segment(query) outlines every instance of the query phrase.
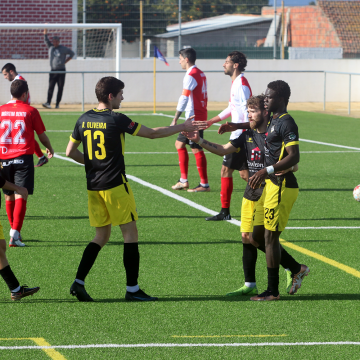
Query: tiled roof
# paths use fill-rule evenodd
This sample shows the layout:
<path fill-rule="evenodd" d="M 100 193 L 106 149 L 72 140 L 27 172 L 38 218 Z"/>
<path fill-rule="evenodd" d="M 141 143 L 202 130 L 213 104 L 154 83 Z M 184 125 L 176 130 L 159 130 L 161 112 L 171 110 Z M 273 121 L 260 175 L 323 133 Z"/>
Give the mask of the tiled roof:
<path fill-rule="evenodd" d="M 360 1 L 323 1 L 318 1 L 318 5 L 329 19 L 333 25 L 341 42 L 344 53 L 360 53 Z"/>

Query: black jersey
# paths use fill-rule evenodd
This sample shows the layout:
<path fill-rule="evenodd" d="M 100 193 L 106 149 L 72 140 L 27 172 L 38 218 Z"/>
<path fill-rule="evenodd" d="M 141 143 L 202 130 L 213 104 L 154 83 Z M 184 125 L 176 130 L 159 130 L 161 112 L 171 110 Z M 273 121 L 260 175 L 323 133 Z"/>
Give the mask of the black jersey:
<path fill-rule="evenodd" d="M 264 151 L 265 133 L 259 133 L 255 130 L 246 130 L 236 139 L 229 141 L 234 147 L 238 148 L 238 152 L 244 151 L 246 155 L 247 162 L 249 173 L 249 178 L 264 167 Z M 265 183 L 263 183 L 260 188 L 256 189 L 252 189 L 248 183 L 243 196 L 250 201 L 257 201 L 261 197 L 263 189 Z"/>
<path fill-rule="evenodd" d="M 275 164 L 279 161 L 287 156 L 288 154 L 285 148 L 289 146 L 298 145 L 299 143 L 299 139 L 298 128 L 293 118 L 287 113 L 285 113 L 275 119 L 271 118 L 267 130 L 265 142 L 265 167 L 270 166 Z M 276 176 L 274 173 L 269 175 L 269 178 L 276 186 L 286 178 L 285 186 L 289 188 L 298 188 L 297 180 L 293 172 L 289 172 L 281 176 Z"/>
<path fill-rule="evenodd" d="M 141 128 L 141 125 L 133 121 L 125 115 L 120 113 L 116 113 L 108 109 L 100 110 L 94 109 L 85 113 L 78 119 L 73 132 L 70 138 L 73 142 L 83 143 L 84 156 L 88 190 L 107 190 L 120 185 L 127 181 L 125 173 L 124 153 L 125 151 L 125 133 L 135 136 Z"/>

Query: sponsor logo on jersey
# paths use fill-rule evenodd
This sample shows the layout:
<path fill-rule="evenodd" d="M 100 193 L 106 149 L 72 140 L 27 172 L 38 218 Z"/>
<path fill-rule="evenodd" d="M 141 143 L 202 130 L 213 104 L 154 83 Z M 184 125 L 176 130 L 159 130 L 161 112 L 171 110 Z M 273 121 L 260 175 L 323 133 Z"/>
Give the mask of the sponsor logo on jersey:
<path fill-rule="evenodd" d="M 251 157 L 251 161 L 260 161 L 261 159 L 261 151 L 258 146 L 257 148 L 256 146 L 256 148 L 252 150 Z"/>
<path fill-rule="evenodd" d="M 295 140 L 297 137 L 295 133 L 290 133 L 288 136 L 289 139 L 291 140 Z"/>
<path fill-rule="evenodd" d="M 131 122 L 128 127 L 130 129 L 131 129 L 135 126 L 135 122 Z"/>
<path fill-rule="evenodd" d="M 259 163 L 255 162 L 247 161 L 248 167 L 249 169 L 254 168 L 262 168 L 264 167 L 263 163 Z"/>
<path fill-rule="evenodd" d="M 249 137 L 246 141 L 250 143 L 254 142 L 253 141 L 251 137 Z"/>

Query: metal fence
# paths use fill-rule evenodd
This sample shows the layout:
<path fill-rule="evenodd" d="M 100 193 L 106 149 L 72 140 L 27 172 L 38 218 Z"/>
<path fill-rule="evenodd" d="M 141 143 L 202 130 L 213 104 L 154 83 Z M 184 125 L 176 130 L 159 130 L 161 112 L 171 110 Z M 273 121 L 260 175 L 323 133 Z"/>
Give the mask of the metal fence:
<path fill-rule="evenodd" d="M 328 84 L 330 75 L 340 75 L 345 82 L 344 76 L 348 77 L 348 85 L 342 84 L 342 87 L 348 89 L 348 95 L 342 94 L 347 101 L 348 105 L 348 114 L 351 114 L 351 102 L 354 97 L 351 90 L 354 85 L 359 86 L 359 78 L 357 77 L 357 83 L 351 80 L 356 76 L 360 77 L 360 73 L 324 71 L 317 70 L 313 71 L 309 70 L 300 71 L 266 70 L 261 71 L 245 71 L 250 76 L 255 76 L 263 79 L 265 75 L 270 76 L 273 74 L 283 74 L 282 78 L 286 78 L 292 89 L 292 96 L 290 100 L 293 102 L 298 102 L 297 93 L 309 91 L 304 85 L 308 83 L 312 90 L 317 93 L 322 93 L 323 110 L 325 111 L 330 91 L 334 92 L 334 86 Z M 113 71 L 66 71 L 67 78 L 72 77 L 66 81 L 71 84 L 67 91 L 72 91 L 68 95 L 72 103 L 82 104 L 82 110 L 83 112 L 85 103 L 94 103 L 96 99 L 94 95 L 95 84 L 101 76 L 118 76 L 119 72 Z M 153 91 L 152 81 L 153 77 L 153 71 L 121 71 L 120 76 L 126 82 L 134 85 L 125 87 L 126 92 L 125 99 L 132 102 L 145 101 L 142 94 L 151 93 L 146 101 L 152 101 Z M 28 71 L 22 73 L 28 81 L 30 85 L 31 98 L 34 103 L 42 103 L 37 100 L 39 90 L 45 95 L 47 84 L 47 80 L 48 72 L 40 71 Z M 177 83 L 181 84 L 181 79 L 184 75 L 184 71 L 157 71 L 156 75 L 163 78 L 169 83 Z M 177 101 L 179 94 L 178 88 L 174 89 L 172 86 L 172 94 L 166 93 L 168 101 Z M 222 75 L 218 78 L 224 79 L 223 71 L 219 70 L 206 70 L 207 77 Z M 225 81 L 223 86 L 217 83 L 217 92 L 221 86 L 221 90 L 224 94 L 224 99 L 228 99 L 228 81 Z M 320 81 L 314 82 L 306 81 L 306 76 L 313 79 L 315 74 L 323 79 L 322 84 Z M 42 88 L 31 86 L 35 81 L 31 79 L 36 79 Z M 315 100 L 310 96 L 305 102 L 310 102 Z M 299 82 L 295 77 L 301 77 L 303 81 Z M 338 88 L 335 91 L 340 91 L 340 85 L 337 81 Z M 176 81 L 170 79 L 176 77 Z M 219 100 L 209 99 L 213 101 L 221 101 Z M 141 84 L 141 88 L 137 85 Z M 97 74 L 100 76 L 93 76 Z"/>
<path fill-rule="evenodd" d="M 285 0 L 283 5 L 282 1 L 256 0 L 200 0 L 196 1 L 190 0 L 145 0 L 141 1 L 129 0 L 78 0 L 78 22 L 121 22 L 123 26 L 123 57 L 137 57 L 150 56 L 155 45 L 168 57 L 176 57 L 180 47 L 189 46 L 199 49 L 203 58 L 219 58 L 223 47 L 230 47 L 241 51 L 246 50 L 250 59 L 277 58 L 305 59 L 312 58 L 360 58 L 360 1 L 342 1 L 322 0 L 305 2 L 300 0 Z M 79 47 L 79 57 L 82 51 Z"/>

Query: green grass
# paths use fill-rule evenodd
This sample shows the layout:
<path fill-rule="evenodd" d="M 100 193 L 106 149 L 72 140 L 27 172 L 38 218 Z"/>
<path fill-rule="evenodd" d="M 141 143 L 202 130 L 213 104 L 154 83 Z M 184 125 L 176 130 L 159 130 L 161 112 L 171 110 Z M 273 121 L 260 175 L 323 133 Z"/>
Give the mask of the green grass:
<path fill-rule="evenodd" d="M 359 341 L 360 279 L 338 268 L 294 250 L 287 249 L 299 262 L 307 264 L 311 270 L 298 294 L 289 297 L 285 291 L 285 274 L 280 270 L 280 301 L 272 303 L 253 303 L 246 298 L 227 298 L 223 295 L 243 285 L 241 238 L 239 228 L 227 222 L 205 222 L 205 213 L 133 181 L 130 182 L 135 195 L 139 216 L 138 224 L 141 260 L 139 284 L 147 293 L 160 297 L 156 303 L 128 303 L 124 302 L 125 276 L 122 261 L 123 243 L 120 228 L 114 228 L 109 243 L 101 252 L 86 281 L 87 291 L 97 302 L 80 303 L 68 294 L 84 249 L 95 233 L 88 222 L 85 172 L 83 167 L 54 157 L 46 166 L 36 169 L 35 192 L 30 198 L 22 233 L 26 248 L 9 248 L 7 254 L 12 268 L 22 283 L 42 287 L 38 293 L 17 303 L 11 302 L 5 282 L 0 281 L 1 331 L 0 338 L 43 338 L 51 345 L 123 344 L 179 344 L 278 343 Z M 299 142 L 302 153 L 297 176 L 300 187 L 299 197 L 291 213 L 288 227 L 360 226 L 359 205 L 352 197 L 352 189 L 360 183 L 359 168 L 359 153 L 351 152 L 333 153 L 306 153 L 310 151 L 347 151 L 343 148 L 304 142 Z M 55 349 L 66 359 L 238 359 L 263 358 L 304 359 L 359 359 L 359 345 L 342 345 L 230 347 L 174 347 Z M 126 154 L 126 173 L 168 190 L 179 178 L 178 161 L 174 146 L 175 136 L 155 141 L 126 135 L 126 152 L 174 152 L 174 154 Z M 282 235 L 285 240 L 359 271 L 359 229 L 286 229 Z M 291 112 L 299 127 L 300 138 L 360 148 L 356 135 L 359 128 L 359 119 L 303 112 Z M 215 211 L 220 210 L 219 198 L 221 157 L 207 153 L 210 194 L 175 193 Z M 78 115 L 44 113 L 43 117 L 47 130 L 72 130 Z M 38 349 L 0 349 L 0 359 L 49 359 L 49 355 Z M 234 218 L 240 219 L 241 201 L 246 184 L 236 174 L 230 212 Z M 47 132 L 56 152 L 64 152 L 71 132 Z M 130 116 L 134 120 L 151 127 L 168 125 L 172 119 L 158 116 Z M 265 256 L 258 254 L 257 283 L 260 291 L 265 289 L 267 282 Z M 199 180 L 194 158 L 190 154 L 189 175 L 190 186 L 196 186 Z M 36 344 L 30 340 L 0 340 L 0 346 L 29 346 Z M 205 138 L 218 143 L 226 143 L 229 137 L 208 131 Z M 7 237 L 9 226 L 3 203 L 0 219 Z M 274 337 L 257 337 L 270 334 Z"/>

